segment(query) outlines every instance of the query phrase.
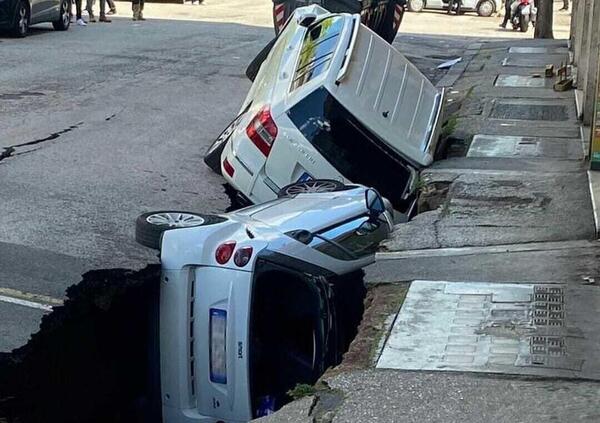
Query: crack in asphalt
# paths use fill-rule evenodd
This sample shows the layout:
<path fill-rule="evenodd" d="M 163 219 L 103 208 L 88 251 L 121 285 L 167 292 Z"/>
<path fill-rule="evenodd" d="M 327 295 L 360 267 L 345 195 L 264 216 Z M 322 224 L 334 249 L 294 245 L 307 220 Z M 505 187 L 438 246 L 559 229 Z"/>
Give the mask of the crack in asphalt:
<path fill-rule="evenodd" d="M 46 137 L 23 143 L 12 145 L 13 146 L 4 147 L 2 151 L 0 151 L 0 162 L 6 158 L 13 157 L 37 150 L 37 149 L 25 152 L 15 153 L 17 148 L 20 148 L 39 144 L 59 138 L 62 135 L 72 131 L 80 127 L 85 122 L 79 122 L 76 124 L 68 127 L 62 130 L 53 133 Z"/>

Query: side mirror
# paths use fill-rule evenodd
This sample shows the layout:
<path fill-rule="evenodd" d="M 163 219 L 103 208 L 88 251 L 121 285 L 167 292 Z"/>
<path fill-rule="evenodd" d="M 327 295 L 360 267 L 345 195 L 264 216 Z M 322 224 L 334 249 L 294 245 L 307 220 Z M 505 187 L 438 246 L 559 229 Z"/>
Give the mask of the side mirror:
<path fill-rule="evenodd" d="M 385 203 L 379 193 L 375 189 L 369 188 L 365 194 L 366 205 L 370 218 L 376 219 L 386 211 Z"/>

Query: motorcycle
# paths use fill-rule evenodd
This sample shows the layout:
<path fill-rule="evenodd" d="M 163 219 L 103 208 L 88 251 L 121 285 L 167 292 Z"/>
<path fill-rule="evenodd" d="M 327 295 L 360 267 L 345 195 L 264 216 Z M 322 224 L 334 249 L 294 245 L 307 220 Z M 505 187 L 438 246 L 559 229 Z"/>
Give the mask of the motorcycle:
<path fill-rule="evenodd" d="M 512 12 L 511 23 L 513 27 L 513 31 L 518 29 L 522 32 L 527 32 L 530 22 L 534 27 L 536 21 L 537 13 L 537 9 L 534 4 L 532 0 L 517 0 L 512 3 L 511 8 Z"/>

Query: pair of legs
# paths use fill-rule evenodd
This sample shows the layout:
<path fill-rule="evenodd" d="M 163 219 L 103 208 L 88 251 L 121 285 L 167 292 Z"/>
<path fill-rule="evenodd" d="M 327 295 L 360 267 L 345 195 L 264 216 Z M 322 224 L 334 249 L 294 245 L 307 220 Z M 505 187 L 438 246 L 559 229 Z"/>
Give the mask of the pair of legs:
<path fill-rule="evenodd" d="M 133 21 L 134 20 L 146 20 L 143 16 L 144 0 L 132 0 Z"/>
<path fill-rule="evenodd" d="M 500 26 L 505 29 L 508 22 L 509 22 L 512 12 L 511 6 L 512 0 L 505 0 L 504 7 L 505 5 L 504 17 L 503 21 Z"/>
<path fill-rule="evenodd" d="M 99 0 L 99 11 L 100 21 L 103 22 L 110 22 L 110 20 L 106 18 L 106 12 L 105 14 L 106 4 L 106 0 Z M 95 19 L 93 11 L 93 5 L 95 0 L 87 0 L 86 10 L 88 11 L 90 21 L 95 23 Z M 112 4 L 111 10 L 113 10 L 114 4 L 115 3 L 111 0 Z"/>
<path fill-rule="evenodd" d="M 447 13 L 450 14 L 454 8 L 454 5 L 456 5 L 455 13 L 458 15 L 460 14 L 462 4 L 462 0 L 449 0 L 448 5 Z"/>

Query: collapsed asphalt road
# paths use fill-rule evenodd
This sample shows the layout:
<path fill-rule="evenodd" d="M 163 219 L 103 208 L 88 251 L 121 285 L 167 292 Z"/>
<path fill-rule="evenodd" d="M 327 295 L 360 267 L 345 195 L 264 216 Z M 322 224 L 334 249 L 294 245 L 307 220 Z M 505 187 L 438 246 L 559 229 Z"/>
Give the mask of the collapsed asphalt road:
<path fill-rule="evenodd" d="M 157 264 L 138 271 L 119 269 L 92 271 L 84 274 L 81 282 L 68 288 L 65 305 L 54 308 L 53 312 L 43 317 L 40 329 L 26 345 L 8 353 L 0 353 L 0 417 L 12 422 L 145 422 L 160 421 L 159 395 L 158 336 L 158 291 L 160 268 Z"/>
<path fill-rule="evenodd" d="M 158 312 L 160 265 L 150 265 L 139 271 L 116 269 L 90 271 L 83 275 L 81 282 L 67 289 L 67 299 L 63 305 L 54 308 L 53 312 L 43 317 L 40 329 L 27 344 L 9 353 L 0 353 L 0 420 L 5 419 L 9 423 L 68 422 L 113 423 L 137 422 L 152 423 L 161 421 L 160 376 Z M 355 336 L 362 317 L 364 299 L 366 292 L 363 282 L 364 273 L 360 271 L 331 280 L 336 286 L 336 306 L 339 310 L 338 319 L 343 329 L 342 351 L 346 351 Z"/>

